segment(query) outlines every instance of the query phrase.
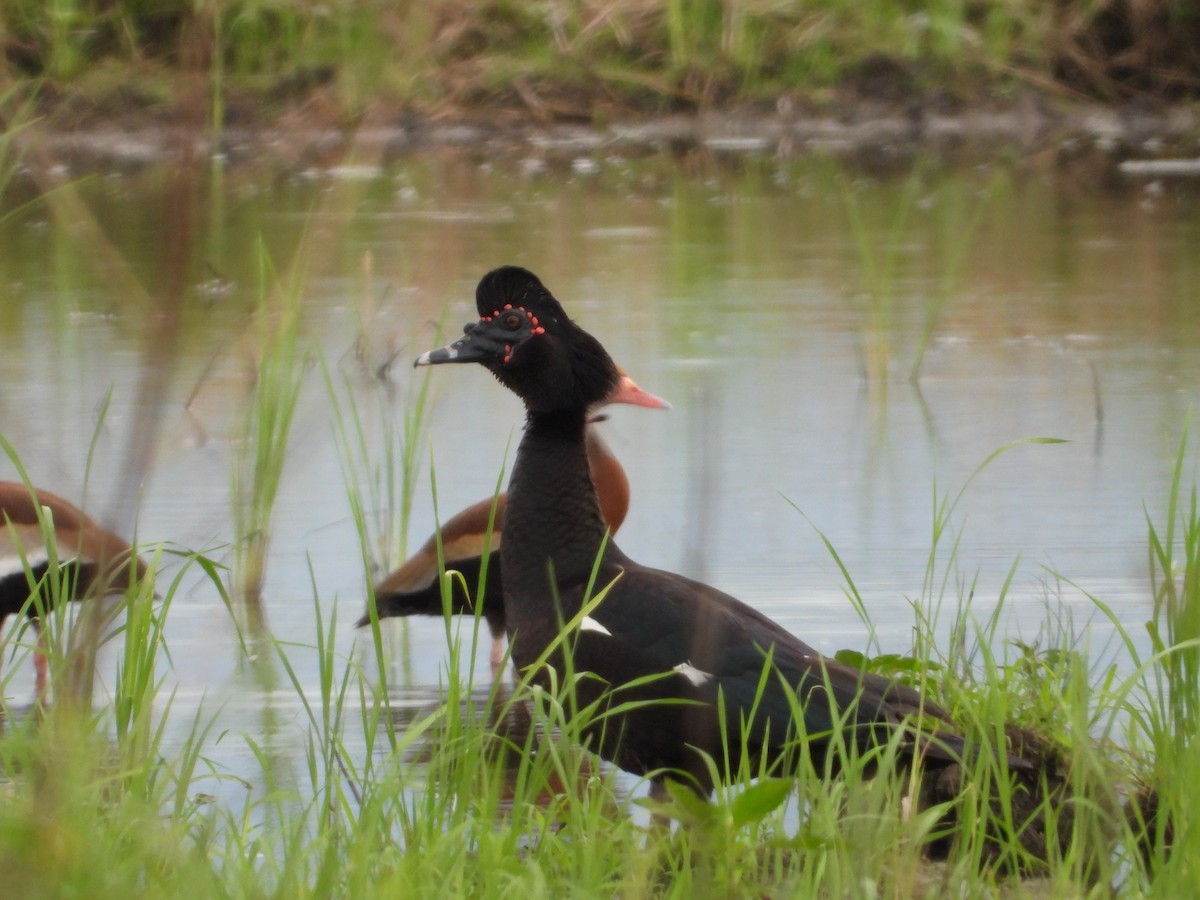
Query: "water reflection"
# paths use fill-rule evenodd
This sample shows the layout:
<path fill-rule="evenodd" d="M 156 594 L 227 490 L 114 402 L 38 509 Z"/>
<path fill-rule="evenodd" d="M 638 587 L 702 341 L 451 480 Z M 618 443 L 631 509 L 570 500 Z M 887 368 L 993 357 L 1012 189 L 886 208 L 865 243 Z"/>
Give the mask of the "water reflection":
<path fill-rule="evenodd" d="M 474 280 L 491 266 L 510 261 L 532 267 L 639 382 L 675 403 L 671 414 L 649 418 L 617 409 L 602 428 L 632 480 L 633 503 L 619 543 L 637 560 L 703 578 L 757 606 L 823 650 L 864 646 L 868 632 L 847 603 L 842 575 L 814 528 L 835 547 L 873 616 L 881 650 L 905 651 L 929 560 L 933 506 L 956 493 L 995 449 L 1019 438 L 1049 434 L 1070 443 L 1013 447 L 973 480 L 954 517 L 956 552 L 943 545 L 934 566 L 951 606 L 971 583 L 981 618 L 1016 562 L 1007 633 L 1036 639 L 1048 604 L 1064 603 L 1094 647 L 1108 640 L 1082 593 L 1059 574 L 1109 603 L 1136 635 L 1149 612 L 1144 511 L 1157 515 L 1183 425 L 1200 392 L 1200 209 L 1194 187 L 1168 182 L 1150 197 L 1137 183 L 1081 184 L 1058 172 L 1019 166 L 907 173 L 881 180 L 824 158 L 738 161 L 596 158 L 596 168 L 520 165 L 447 152 L 349 178 L 258 179 L 245 170 L 214 177 L 201 191 L 180 334 L 161 406 L 139 407 L 160 298 L 173 296 L 162 263 L 162 237 L 174 227 L 161 172 L 85 180 L 72 189 L 98 226 L 84 237 L 38 202 L 0 218 L 0 421 L 35 482 L 85 504 L 122 531 L 231 559 L 230 475 L 242 412 L 257 370 L 252 330 L 257 303 L 279 273 L 301 272 L 304 334 L 363 414 L 364 440 L 377 462 L 415 396 L 408 359 L 472 317 Z M 351 630 L 370 578 L 346 496 L 349 462 L 337 439 L 323 367 L 306 369 L 272 528 L 264 595 L 270 624 L 304 686 L 317 684 L 314 587 L 325 624 L 336 614 L 335 652 L 373 672 L 373 655 Z M 442 517 L 493 491 L 522 421 L 516 402 L 477 371 L 452 371 L 433 381 L 410 526 L 419 539 L 435 520 L 428 467 L 433 464 Z M 210 582 L 194 573 L 172 609 L 167 630 L 176 713 L 202 703 L 233 732 L 258 733 L 263 692 L 241 674 L 234 625 Z M 389 678 L 401 689 L 428 698 L 446 674 L 447 626 L 434 619 L 387 627 Z M 122 486 L 133 434 L 142 415 L 153 417 L 152 464 L 132 489 Z M 303 709 L 286 686 L 268 692 L 282 732 L 304 730 Z M 462 669 L 487 673 L 486 642 L 462 641 Z M 211 756 L 236 771 L 253 761 L 227 737 Z M 372 542 L 380 568 L 397 563 L 398 541 Z M 387 519 L 387 499 L 374 495 L 366 513 Z"/>

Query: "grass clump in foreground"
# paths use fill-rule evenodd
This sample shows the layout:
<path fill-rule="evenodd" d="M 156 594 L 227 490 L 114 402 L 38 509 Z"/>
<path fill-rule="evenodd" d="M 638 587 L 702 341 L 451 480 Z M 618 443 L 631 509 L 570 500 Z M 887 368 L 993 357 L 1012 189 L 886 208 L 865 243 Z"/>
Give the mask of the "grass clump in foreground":
<path fill-rule="evenodd" d="M 604 896 L 928 896 L 1030 891 L 1040 896 L 1103 894 L 1182 896 L 1196 883 L 1192 793 L 1185 787 L 1200 783 L 1194 716 L 1197 708 L 1195 615 L 1200 605 L 1200 516 L 1194 489 L 1185 502 L 1181 446 L 1167 522 L 1149 526 L 1156 604 L 1151 656 L 1141 657 L 1131 631 L 1110 616 L 1134 671 L 1097 666 L 1067 628 L 1056 628 L 1039 646 L 998 646 L 998 612 L 976 626 L 964 600 L 948 648 L 936 643 L 931 615 L 917 616 L 918 656 L 862 658 L 861 662 L 934 682 L 980 750 L 951 791 L 921 809 L 904 800 L 911 786 L 896 740 L 858 757 L 847 747 L 835 778 L 798 748 L 794 772 L 746 772 L 707 803 L 680 791 L 666 809 L 682 824 L 673 830 L 644 828 L 646 814 L 630 797 L 630 783 L 580 748 L 587 723 L 603 723 L 604 710 L 577 708 L 572 687 L 584 675 L 564 671 L 552 687 L 529 679 L 481 684 L 459 667 L 465 643 L 478 641 L 478 621 L 451 621 L 442 702 L 406 717 L 390 708 L 386 687 L 334 653 L 337 616 L 327 616 L 314 589 L 319 681 L 315 691 L 298 676 L 293 646 L 266 637 L 275 665 L 301 702 L 304 731 L 299 761 L 281 768 L 264 735 L 216 732 L 217 714 L 199 711 L 180 739 L 167 738 L 173 700 L 162 692 L 163 630 L 182 572 L 154 598 L 144 589 L 117 611 L 129 641 L 108 703 L 52 705 L 42 715 L 6 716 L 0 736 L 0 865 L 8 896 Z M 1050 805 L 1010 781 L 1004 760 L 1006 750 L 1044 754 L 1047 778 L 1068 786 Z M 221 742 L 244 741 L 262 771 L 258 776 L 224 771 L 206 757 L 218 735 Z M 1045 821 L 1036 854 L 1026 844 L 1030 802 Z M 1136 803 L 1126 803 L 1120 785 L 1140 777 L 1148 790 Z M 947 592 L 931 576 L 923 602 Z M 924 858 L 934 844 L 946 855 L 937 865 Z"/>

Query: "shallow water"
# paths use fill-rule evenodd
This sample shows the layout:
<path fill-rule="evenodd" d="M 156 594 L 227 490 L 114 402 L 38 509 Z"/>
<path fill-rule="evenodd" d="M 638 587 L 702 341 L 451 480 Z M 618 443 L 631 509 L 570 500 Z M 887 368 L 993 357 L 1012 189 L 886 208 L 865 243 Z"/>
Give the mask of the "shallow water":
<path fill-rule="evenodd" d="M 1005 636 L 1035 641 L 1049 619 L 1065 619 L 1096 654 L 1115 651 L 1086 590 L 1106 602 L 1139 641 L 1150 610 L 1145 515 L 1162 523 L 1172 460 L 1200 387 L 1200 190 L 1185 181 L 1146 181 L 1048 169 L 1032 160 L 946 172 L 929 168 L 880 177 L 828 159 L 608 158 L 493 161 L 466 152 L 429 155 L 383 171 L 369 166 L 266 180 L 244 170 L 201 178 L 182 208 L 167 170 L 81 179 L 58 200 L 31 203 L 0 219 L 0 427 L 36 483 L 65 495 L 139 540 L 201 550 L 228 563 L 234 534 L 228 489 L 256 352 L 251 321 L 267 252 L 276 272 L 289 272 L 303 243 L 303 340 L 318 351 L 369 418 L 380 401 L 399 417 L 419 378 L 408 362 L 474 317 L 473 284 L 489 267 L 510 261 L 531 267 L 643 386 L 675 404 L 669 413 L 616 408 L 602 430 L 628 471 L 635 499 L 618 542 L 634 559 L 709 581 L 759 607 L 823 651 L 867 647 L 868 631 L 845 596 L 846 583 L 819 534 L 828 537 L 864 598 L 882 651 L 906 651 L 930 553 L 934 506 L 963 489 L 933 568 L 950 608 L 973 588 L 973 613 L 986 616 L 1012 569 Z M 307 696 L 317 696 L 315 584 L 324 624 L 336 613 L 336 650 L 372 669 L 373 655 L 349 625 L 361 613 L 366 580 L 322 367 L 307 366 L 272 527 L 265 599 L 270 630 L 283 641 Z M 171 667 L 163 672 L 182 734 L 201 703 L 234 733 L 260 734 L 269 718 L 285 752 L 304 728 L 301 701 L 285 678 L 269 691 L 240 664 L 234 626 L 215 588 L 193 570 L 167 617 Z M 433 399 L 408 538 L 414 547 L 432 530 L 431 459 L 442 516 L 491 493 L 520 433 L 520 406 L 479 369 L 451 367 L 430 372 Z M 435 704 L 447 657 L 445 625 L 434 619 L 388 630 L 392 678 L 401 704 Z M 209 756 L 245 775 L 257 765 L 243 743 L 226 737 Z M 32 668 L 23 653 L 5 691 L 17 708 L 32 699 Z M 1015 446 L 970 479 L 991 452 L 1035 435 L 1068 442 Z M 368 424 L 372 455 L 383 459 L 384 429 Z M 112 684 L 115 650 L 101 656 L 101 682 Z M 171 249 L 181 234 L 190 248 L 185 267 Z M 480 641 L 475 670 L 487 673 L 487 640 Z M 163 316 L 184 301 L 178 328 Z"/>

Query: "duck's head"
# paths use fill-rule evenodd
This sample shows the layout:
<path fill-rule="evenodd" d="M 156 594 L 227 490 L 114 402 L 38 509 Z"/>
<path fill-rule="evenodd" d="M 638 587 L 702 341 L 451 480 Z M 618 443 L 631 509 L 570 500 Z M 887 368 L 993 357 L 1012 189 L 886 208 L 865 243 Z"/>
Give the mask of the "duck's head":
<path fill-rule="evenodd" d="M 534 274 L 520 267 L 506 266 L 491 271 L 482 278 L 475 293 L 480 319 L 465 326 L 463 336 L 448 346 L 426 352 L 415 361 L 415 365 L 469 362 L 479 362 L 493 373 L 499 381 L 519 396 L 531 412 L 557 412 L 576 409 L 585 411 L 608 400 L 621 386 L 621 373 L 598 341 L 571 321 L 558 302 Z"/>

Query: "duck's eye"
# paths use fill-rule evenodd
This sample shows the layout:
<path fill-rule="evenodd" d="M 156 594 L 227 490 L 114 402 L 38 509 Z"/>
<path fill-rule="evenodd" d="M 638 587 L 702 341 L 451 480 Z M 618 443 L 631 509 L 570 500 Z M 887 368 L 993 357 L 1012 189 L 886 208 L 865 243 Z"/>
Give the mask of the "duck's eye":
<path fill-rule="evenodd" d="M 501 323 L 504 328 L 509 331 L 516 331 L 523 323 L 523 318 L 519 315 L 515 313 L 508 313 L 501 318 Z"/>

